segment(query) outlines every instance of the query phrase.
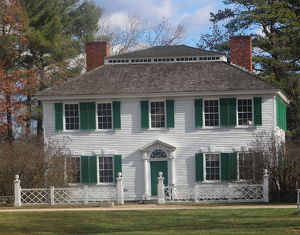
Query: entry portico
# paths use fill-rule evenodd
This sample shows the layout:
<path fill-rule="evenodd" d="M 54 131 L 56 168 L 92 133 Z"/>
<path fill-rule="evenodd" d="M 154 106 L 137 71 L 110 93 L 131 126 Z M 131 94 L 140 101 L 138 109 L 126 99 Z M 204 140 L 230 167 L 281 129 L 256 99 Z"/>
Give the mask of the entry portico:
<path fill-rule="evenodd" d="M 143 200 L 150 200 L 150 196 L 156 196 L 157 194 L 156 188 L 158 175 L 158 171 L 162 171 L 163 175 L 167 180 L 164 181 L 169 185 L 176 185 L 175 170 L 175 153 L 176 147 L 170 144 L 164 142 L 157 139 L 150 143 L 139 149 L 142 153 L 143 158 L 144 162 L 144 172 L 145 186 L 144 193 L 142 197 Z M 163 172 L 163 171 L 167 171 L 168 172 Z"/>

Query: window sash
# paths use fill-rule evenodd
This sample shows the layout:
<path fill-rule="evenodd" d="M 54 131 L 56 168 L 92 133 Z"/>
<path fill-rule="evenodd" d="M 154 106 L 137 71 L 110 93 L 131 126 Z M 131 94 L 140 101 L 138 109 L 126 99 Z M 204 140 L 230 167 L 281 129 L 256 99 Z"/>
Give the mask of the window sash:
<path fill-rule="evenodd" d="M 204 100 L 204 114 L 205 126 L 219 126 L 219 100 Z"/>
<path fill-rule="evenodd" d="M 238 107 L 237 111 L 238 115 L 238 125 L 253 125 L 253 100 L 251 99 L 238 99 Z"/>
<path fill-rule="evenodd" d="M 81 161 L 80 157 L 67 157 L 66 160 L 66 172 L 68 183 L 81 183 Z"/>
<path fill-rule="evenodd" d="M 98 128 L 99 130 L 106 129 L 112 129 L 113 127 L 113 119 L 112 108 L 112 104 L 110 103 L 97 103 L 97 122 Z"/>
<path fill-rule="evenodd" d="M 150 104 L 150 112 L 151 128 L 162 128 L 166 127 L 166 114 L 165 101 L 151 101 Z"/>
<path fill-rule="evenodd" d="M 205 154 L 205 180 L 209 181 L 220 180 L 220 154 Z"/>
<path fill-rule="evenodd" d="M 99 183 L 113 183 L 114 181 L 114 169 L 113 158 L 112 156 L 108 157 L 104 157 L 102 156 L 98 158 L 99 164 L 98 162 L 99 170 Z"/>
<path fill-rule="evenodd" d="M 79 104 L 66 104 L 64 105 L 65 111 L 64 109 L 65 125 L 65 129 L 68 130 L 79 130 Z"/>
<path fill-rule="evenodd" d="M 254 158 L 252 154 L 248 153 L 239 153 L 238 156 L 238 170 L 239 180 L 253 180 L 254 174 Z"/>

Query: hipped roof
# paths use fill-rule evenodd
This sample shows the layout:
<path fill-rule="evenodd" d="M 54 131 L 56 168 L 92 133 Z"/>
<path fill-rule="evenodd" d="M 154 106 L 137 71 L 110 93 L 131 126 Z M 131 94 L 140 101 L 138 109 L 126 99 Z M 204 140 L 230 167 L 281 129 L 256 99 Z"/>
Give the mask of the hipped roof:
<path fill-rule="evenodd" d="M 104 65 L 78 77 L 59 85 L 45 90 L 37 94 L 38 98 L 46 96 L 87 95 L 127 94 L 150 93 L 187 92 L 220 91 L 227 91 L 264 90 L 275 89 L 279 91 L 280 87 L 267 82 L 253 75 L 226 62 L 217 62 L 188 62 L 134 64 L 126 64 Z"/>

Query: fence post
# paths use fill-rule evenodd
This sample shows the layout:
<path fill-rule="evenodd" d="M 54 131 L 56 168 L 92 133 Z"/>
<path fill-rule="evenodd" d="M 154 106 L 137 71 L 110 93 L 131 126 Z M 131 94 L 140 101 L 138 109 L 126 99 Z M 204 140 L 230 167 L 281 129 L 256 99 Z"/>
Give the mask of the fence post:
<path fill-rule="evenodd" d="M 269 177 L 267 173 L 268 173 L 266 168 L 264 171 L 264 173 L 265 173 L 263 177 L 263 202 L 269 202 L 269 197 L 268 192 L 269 194 L 268 179 Z"/>
<path fill-rule="evenodd" d="M 50 186 L 50 205 L 53 206 L 54 204 L 54 186 Z"/>
<path fill-rule="evenodd" d="M 15 199 L 14 206 L 17 207 L 21 207 L 21 190 L 20 183 L 21 181 L 19 179 L 19 175 L 15 175 L 15 180 L 13 181 L 14 183 L 14 189 Z"/>
<path fill-rule="evenodd" d="M 198 203 L 198 185 L 196 182 L 194 185 L 194 203 Z"/>
<path fill-rule="evenodd" d="M 87 185 L 85 185 L 83 186 L 84 192 L 84 200 L 83 204 L 86 205 L 88 204 L 88 200 L 87 197 L 88 199 L 87 194 Z"/>
<path fill-rule="evenodd" d="M 118 172 L 117 185 L 117 200 L 116 204 L 122 204 L 123 206 L 124 202 L 124 193 L 122 181 L 121 174 L 122 176 L 121 172 Z"/>
<path fill-rule="evenodd" d="M 232 186 L 229 182 L 228 187 L 228 191 L 229 203 L 233 202 L 232 201 Z"/>
<path fill-rule="evenodd" d="M 161 172 L 159 172 L 159 177 L 157 178 L 158 180 L 157 190 L 158 200 L 158 204 L 164 204 L 164 186 L 163 182 L 164 178 L 162 177 L 163 173 Z"/>

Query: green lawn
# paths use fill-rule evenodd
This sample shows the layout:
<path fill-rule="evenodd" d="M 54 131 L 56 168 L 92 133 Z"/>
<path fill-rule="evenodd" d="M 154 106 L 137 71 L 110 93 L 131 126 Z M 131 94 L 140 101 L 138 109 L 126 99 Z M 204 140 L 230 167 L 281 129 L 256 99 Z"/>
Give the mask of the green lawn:
<path fill-rule="evenodd" d="M 103 234 L 204 234 L 281 234 L 285 233 L 292 234 L 300 234 L 300 216 L 295 209 L 229 209 L 225 210 L 217 209 L 208 210 L 204 209 L 195 210 L 155 210 L 133 211 L 80 211 L 58 212 L 14 212 L 6 213 L 0 211 L 0 234 Z"/>

